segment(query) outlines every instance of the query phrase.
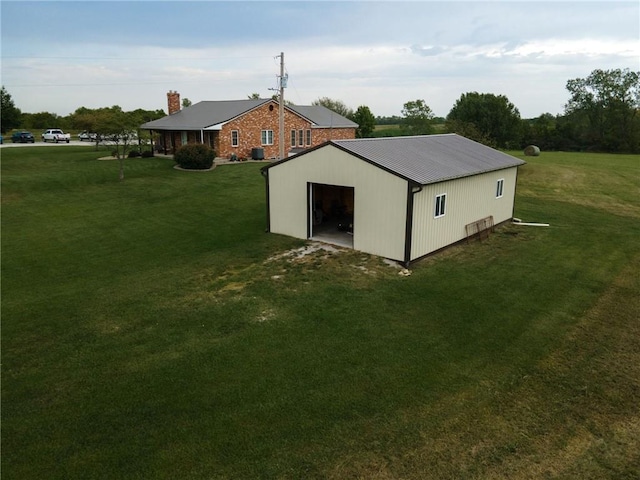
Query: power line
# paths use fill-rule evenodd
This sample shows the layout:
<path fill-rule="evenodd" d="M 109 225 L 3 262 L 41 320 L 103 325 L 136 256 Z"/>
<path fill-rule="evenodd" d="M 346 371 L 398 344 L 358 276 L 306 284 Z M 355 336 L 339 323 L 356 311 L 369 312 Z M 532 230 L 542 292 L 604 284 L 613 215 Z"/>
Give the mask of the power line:
<path fill-rule="evenodd" d="M 210 79 L 199 81 L 187 81 L 172 79 L 168 79 L 163 81 L 147 82 L 138 80 L 129 82 L 119 82 L 115 83 L 111 82 L 107 83 L 53 83 L 31 84 L 23 84 L 25 83 L 15 84 L 3 83 L 4 86 L 8 88 L 15 88 L 66 87 L 91 87 L 120 86 L 139 86 L 154 85 L 175 84 L 178 80 L 180 84 L 182 84 L 199 85 L 197 84 L 208 85 L 215 83 L 222 83 L 228 81 L 225 79 Z"/>
<path fill-rule="evenodd" d="M 40 60 L 44 59 L 59 60 L 133 60 L 137 61 L 150 60 L 169 60 L 174 61 L 174 58 L 165 56 L 161 57 L 120 57 L 98 56 L 35 56 L 21 55 L 17 56 L 9 55 L 1 55 L 0 59 L 4 60 L 5 59 L 36 59 Z M 225 60 L 229 59 L 234 60 L 240 59 L 273 58 L 270 56 L 235 56 L 213 57 L 182 57 L 181 60 Z"/>

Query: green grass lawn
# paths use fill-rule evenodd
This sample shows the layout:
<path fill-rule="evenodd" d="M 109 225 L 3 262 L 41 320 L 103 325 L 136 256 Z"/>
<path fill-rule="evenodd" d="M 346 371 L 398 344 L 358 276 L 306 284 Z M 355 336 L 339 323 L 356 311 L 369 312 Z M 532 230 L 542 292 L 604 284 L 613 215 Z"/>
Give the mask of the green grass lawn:
<path fill-rule="evenodd" d="M 412 276 L 404 277 L 378 258 L 352 251 L 320 251 L 299 257 L 282 255 L 306 244 L 299 240 L 265 233 L 265 193 L 258 163 L 226 165 L 207 173 L 175 171 L 169 158 L 127 159 L 125 183 L 118 183 L 118 162 L 96 160 L 105 153 L 87 147 L 28 147 L 2 150 L 2 479 L 177 479 L 289 479 L 638 478 L 640 474 L 640 157 L 549 152 L 530 158 L 519 174 L 515 215 L 526 221 L 551 223 L 549 228 L 505 226 L 483 243 L 456 246 L 412 266 Z"/>

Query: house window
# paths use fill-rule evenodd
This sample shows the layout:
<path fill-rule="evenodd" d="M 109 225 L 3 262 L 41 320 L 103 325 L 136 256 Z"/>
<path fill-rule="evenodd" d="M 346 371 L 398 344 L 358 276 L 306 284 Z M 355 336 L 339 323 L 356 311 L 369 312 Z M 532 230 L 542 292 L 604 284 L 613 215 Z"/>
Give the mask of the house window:
<path fill-rule="evenodd" d="M 306 145 L 309 146 L 311 145 L 311 130 L 309 129 L 307 130 L 306 131 Z"/>
<path fill-rule="evenodd" d="M 435 212 L 434 217 L 436 218 L 444 216 L 445 214 L 446 193 L 438 195 L 435 198 Z"/>
<path fill-rule="evenodd" d="M 296 132 L 295 130 L 291 130 L 291 147 L 295 147 L 296 145 Z"/>
<path fill-rule="evenodd" d="M 231 133 L 231 143 L 232 147 L 238 147 L 239 145 L 239 131 L 237 130 L 232 130 Z"/>
<path fill-rule="evenodd" d="M 299 130 L 299 145 L 300 147 L 304 146 L 304 132 L 303 130 Z"/>
<path fill-rule="evenodd" d="M 262 145 L 273 145 L 273 131 L 271 130 L 262 130 L 261 133 L 261 139 Z"/>
<path fill-rule="evenodd" d="M 496 190 L 496 198 L 501 198 L 503 195 L 504 179 L 500 179 L 497 181 Z"/>

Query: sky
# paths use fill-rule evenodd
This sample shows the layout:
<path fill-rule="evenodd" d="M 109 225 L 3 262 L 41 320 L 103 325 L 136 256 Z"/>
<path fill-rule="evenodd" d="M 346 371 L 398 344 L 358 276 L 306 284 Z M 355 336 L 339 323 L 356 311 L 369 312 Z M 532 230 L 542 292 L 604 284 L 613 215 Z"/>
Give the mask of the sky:
<path fill-rule="evenodd" d="M 288 79 L 284 100 L 305 106 L 322 97 L 339 100 L 353 110 L 365 104 L 375 116 L 400 115 L 405 102 L 423 99 L 436 116 L 445 117 L 463 93 L 476 92 L 506 96 L 518 109 L 522 118 L 534 118 L 544 113 L 562 114 L 570 95 L 565 87 L 569 79 L 586 78 L 593 70 L 628 69 L 640 72 L 640 1 L 563 1 L 546 0 L 450 1 L 225 1 L 33 1 L 0 1 L 1 42 L 1 81 L 18 109 L 29 113 L 50 112 L 65 116 L 81 107 L 96 108 L 118 105 L 127 111 L 136 109 L 167 110 L 167 91 L 174 90 L 191 101 L 244 99 L 256 92 L 264 99 L 276 94 L 282 52 Z"/>

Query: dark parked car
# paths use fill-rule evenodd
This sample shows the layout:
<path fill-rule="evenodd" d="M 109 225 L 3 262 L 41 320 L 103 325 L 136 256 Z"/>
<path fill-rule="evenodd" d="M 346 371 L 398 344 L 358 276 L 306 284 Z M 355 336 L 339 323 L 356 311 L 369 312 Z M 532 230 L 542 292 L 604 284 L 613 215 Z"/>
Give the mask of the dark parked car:
<path fill-rule="evenodd" d="M 35 141 L 34 137 L 32 133 L 27 131 L 20 131 L 15 133 L 14 133 L 11 138 L 13 143 L 34 143 Z"/>

